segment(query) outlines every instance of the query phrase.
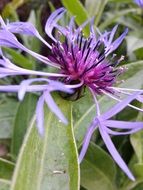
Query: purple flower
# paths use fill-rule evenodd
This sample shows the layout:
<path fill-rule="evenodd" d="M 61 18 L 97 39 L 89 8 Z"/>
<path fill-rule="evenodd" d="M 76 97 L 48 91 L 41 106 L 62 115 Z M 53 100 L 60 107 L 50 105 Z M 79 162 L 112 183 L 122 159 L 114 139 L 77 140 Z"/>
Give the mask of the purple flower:
<path fill-rule="evenodd" d="M 87 87 L 93 96 L 96 107 L 97 114 L 89 127 L 85 137 L 79 158 L 79 162 L 81 162 L 87 150 L 91 136 L 97 127 L 98 126 L 99 131 L 108 150 L 116 162 L 131 180 L 135 179 L 117 151 L 113 144 L 109 135 L 124 135 L 133 133 L 143 128 L 143 122 L 135 122 L 115 121 L 111 118 L 127 106 L 129 106 L 142 112 L 143 110 L 129 103 L 136 98 L 139 101 L 143 102 L 143 90 L 118 88 L 115 86 L 117 82 L 117 77 L 125 71 L 124 67 L 118 67 L 119 63 L 123 60 L 123 56 L 117 58 L 113 53 L 120 45 L 124 39 L 129 29 L 126 29 L 116 40 L 114 36 L 118 28 L 118 24 L 110 31 L 102 33 L 97 29 L 96 34 L 94 31 L 93 19 L 82 24 L 81 26 L 77 27 L 74 22 L 74 17 L 72 17 L 67 27 L 64 27 L 58 24 L 59 19 L 63 16 L 66 11 L 63 7 L 53 12 L 47 21 L 45 28 L 46 34 L 54 41 L 51 45 L 43 39 L 33 25 L 27 22 L 17 22 L 5 24 L 1 17 L 0 22 L 1 22 L 0 35 L 0 46 L 4 46 L 19 49 L 28 53 L 48 66 L 56 67 L 59 73 L 51 73 L 40 71 L 34 71 L 21 68 L 15 65 L 6 58 L 1 51 L 0 68 L 0 77 L 3 78 L 9 76 L 21 75 L 34 76 L 40 76 L 37 78 L 24 80 L 18 85 L 0 86 L 0 92 L 17 92 L 20 100 L 22 100 L 26 92 L 41 92 L 41 95 L 37 103 L 36 114 L 37 124 L 40 134 L 44 133 L 43 123 L 44 123 L 43 117 L 44 111 L 43 112 L 44 101 L 48 105 L 51 110 L 64 124 L 68 122 L 54 101 L 50 93 L 52 91 L 61 91 L 67 93 L 77 93 L 79 98 L 81 90 Z M 30 50 L 21 44 L 16 38 L 15 33 L 33 36 L 40 40 L 49 48 L 50 52 L 48 58 Z M 105 113 L 101 114 L 97 99 L 98 95 L 106 95 L 111 98 L 116 100 L 118 103 L 112 108 Z M 90 21 L 90 34 L 88 38 L 83 35 L 82 30 Z M 53 29 L 58 30 L 58 37 L 56 38 L 53 34 Z M 127 130 L 118 132 L 113 130 L 115 127 L 121 130 L 122 129 Z M 121 100 L 119 94 L 123 94 L 125 98 Z"/>
<path fill-rule="evenodd" d="M 143 0 L 134 0 L 135 3 L 142 8 L 143 8 Z"/>

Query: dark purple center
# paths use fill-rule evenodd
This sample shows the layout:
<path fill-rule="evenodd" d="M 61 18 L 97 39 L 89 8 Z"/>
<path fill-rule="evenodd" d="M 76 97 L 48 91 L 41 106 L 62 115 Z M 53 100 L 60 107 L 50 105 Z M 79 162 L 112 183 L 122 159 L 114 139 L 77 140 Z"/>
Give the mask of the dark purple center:
<path fill-rule="evenodd" d="M 53 44 L 52 47 L 52 51 L 50 56 L 49 57 L 50 60 L 60 65 L 61 70 L 59 71 L 62 73 L 68 75 L 68 77 L 63 81 L 67 84 L 73 84 L 81 82 L 83 82 L 83 86 L 87 86 L 91 88 L 98 94 L 99 94 L 103 91 L 102 90 L 110 92 L 109 87 L 113 86 L 113 85 L 116 81 L 116 77 L 122 72 L 122 68 L 115 68 L 115 67 L 119 61 L 118 61 L 114 59 L 110 59 L 110 62 L 106 57 L 104 43 L 100 41 L 94 43 L 95 40 L 91 37 L 87 39 L 85 39 L 82 35 L 78 36 L 76 40 L 70 40 L 66 38 L 64 42 L 62 43 L 58 41 L 58 42 Z"/>

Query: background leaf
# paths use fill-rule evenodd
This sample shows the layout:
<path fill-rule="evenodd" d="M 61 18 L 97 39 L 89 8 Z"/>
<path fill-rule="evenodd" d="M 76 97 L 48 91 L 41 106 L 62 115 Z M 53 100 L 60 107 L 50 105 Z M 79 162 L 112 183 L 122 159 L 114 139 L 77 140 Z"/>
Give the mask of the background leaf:
<path fill-rule="evenodd" d="M 11 162 L 4 159 L 0 158 L 0 177 L 1 179 L 5 179 L 10 180 L 12 177 L 13 172 L 14 168 L 14 163 Z"/>
<path fill-rule="evenodd" d="M 79 0 L 75 0 L 69 1 L 65 0 L 61 0 L 65 8 L 70 12 L 72 16 L 75 16 L 75 21 L 76 21 L 78 25 L 80 25 L 84 22 L 89 18 L 88 13 L 84 7 Z M 89 28 L 88 26 L 83 29 L 85 35 L 88 35 L 89 33 Z"/>
<path fill-rule="evenodd" d="M 85 3 L 85 7 L 87 10 L 90 16 L 91 17 L 95 16 L 95 26 L 97 26 L 100 21 L 101 18 L 106 4 L 107 4 L 108 0 L 99 0 L 101 1 L 97 0 L 86 0 Z"/>
<path fill-rule="evenodd" d="M 81 185 L 87 189 L 88 190 L 93 190 L 97 189 L 104 190 L 114 190 L 116 189 L 115 184 L 115 179 L 116 171 L 115 164 L 111 157 L 104 151 L 99 147 L 98 146 L 93 144 L 91 142 L 85 157 L 82 163 L 81 164 Z"/>
<path fill-rule="evenodd" d="M 32 94 L 26 94 L 25 98 L 24 99 L 20 104 L 18 108 L 17 113 L 15 119 L 13 131 L 13 133 L 11 145 L 11 154 L 15 157 L 18 153 L 23 141 L 23 139 L 25 135 L 28 125 L 29 126 L 31 119 L 34 114 L 38 97 L 36 95 Z"/>
<path fill-rule="evenodd" d="M 0 190 L 9 190 L 10 186 L 10 181 L 6 180 L 0 179 Z"/>
<path fill-rule="evenodd" d="M 12 126 L 14 119 L 17 109 L 18 103 L 14 99 L 10 98 L 3 98 L 2 100 L 1 98 L 0 105 L 0 139 L 4 139 L 12 137 L 11 136 L 12 130 Z"/>

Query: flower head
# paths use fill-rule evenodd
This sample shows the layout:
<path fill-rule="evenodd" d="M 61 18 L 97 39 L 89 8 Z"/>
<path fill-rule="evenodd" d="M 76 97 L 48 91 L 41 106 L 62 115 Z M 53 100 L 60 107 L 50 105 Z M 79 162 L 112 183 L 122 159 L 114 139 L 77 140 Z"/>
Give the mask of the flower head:
<path fill-rule="evenodd" d="M 121 39 L 110 44 L 111 38 L 113 31 L 118 28 L 116 27 L 106 36 L 101 36 L 97 39 L 95 39 L 95 34 L 94 36 L 92 32 L 89 37 L 85 38 L 82 33 L 83 32 L 78 29 L 72 32 L 72 28 L 69 28 L 64 35 L 64 42 L 57 41 L 53 42 L 51 52 L 49 59 L 58 65 L 59 65 L 61 73 L 66 75 L 69 77 L 63 79 L 63 83 L 69 84 L 82 83 L 81 87 L 86 86 L 94 90 L 95 94 L 102 94 L 103 90 L 108 92 L 112 90 L 108 89 L 116 83 L 116 78 L 125 70 L 122 68 L 117 66 L 122 59 L 123 58 L 117 59 L 114 56 L 108 60 L 107 56 L 114 50 L 119 46 L 127 32 L 127 30 L 122 34 Z"/>
<path fill-rule="evenodd" d="M 53 12 L 47 21 L 45 28 L 46 34 L 52 39 L 53 43 L 51 45 L 43 39 L 35 28 L 31 23 L 19 22 L 5 24 L 1 17 L 0 22 L 1 22 L 0 35 L 0 46 L 3 46 L 20 49 L 30 54 L 37 59 L 47 65 L 58 69 L 58 73 L 51 73 L 40 71 L 26 70 L 28 69 L 21 68 L 15 65 L 3 55 L 1 50 L 0 69 L 0 77 L 3 78 L 8 76 L 21 75 L 30 75 L 39 76 L 38 78 L 28 79 L 23 81 L 18 85 L 0 86 L 0 91 L 7 92 L 18 92 L 19 99 L 22 100 L 26 92 L 41 92 L 41 95 L 37 103 L 36 114 L 38 128 L 40 133 L 44 134 L 43 121 L 44 110 L 43 112 L 44 101 L 48 105 L 51 110 L 64 124 L 68 122 L 52 98 L 50 91 L 61 91 L 67 93 L 72 93 L 81 91 L 81 89 L 87 87 L 92 94 L 96 107 L 97 114 L 89 127 L 84 140 L 79 160 L 81 162 L 85 154 L 88 147 L 89 141 L 94 130 L 98 127 L 102 137 L 111 155 L 117 163 L 128 176 L 130 179 L 134 180 L 134 177 L 124 162 L 115 148 L 111 140 L 109 135 L 121 135 L 130 134 L 143 128 L 143 122 L 133 122 L 115 121 L 111 118 L 127 106 L 129 106 L 142 112 L 143 110 L 130 104 L 132 100 L 136 99 L 142 102 L 143 100 L 142 96 L 143 90 L 123 89 L 115 87 L 118 76 L 124 72 L 124 68 L 118 66 L 123 57 L 118 58 L 113 53 L 120 45 L 124 39 L 129 29 L 126 29 L 116 40 L 114 37 L 118 27 L 117 24 L 111 31 L 107 31 L 103 34 L 97 29 L 96 34 L 94 31 L 93 18 L 90 22 L 90 34 L 88 38 L 84 37 L 82 30 L 89 21 L 86 22 L 77 28 L 74 22 L 74 17 L 71 18 L 68 26 L 64 27 L 58 24 L 58 20 L 63 16 L 66 11 L 63 7 Z M 19 42 L 14 34 L 16 33 L 33 36 L 39 39 L 49 48 L 50 52 L 48 57 L 44 56 L 32 51 Z M 105 113 L 101 114 L 97 99 L 97 96 L 103 94 L 115 100 L 119 103 Z M 117 132 L 108 127 L 114 128 L 115 126 L 120 129 L 127 129 L 127 131 Z M 53 29 L 59 30 L 57 39 L 53 34 Z M 124 99 L 119 98 L 118 94 L 126 95 Z"/>

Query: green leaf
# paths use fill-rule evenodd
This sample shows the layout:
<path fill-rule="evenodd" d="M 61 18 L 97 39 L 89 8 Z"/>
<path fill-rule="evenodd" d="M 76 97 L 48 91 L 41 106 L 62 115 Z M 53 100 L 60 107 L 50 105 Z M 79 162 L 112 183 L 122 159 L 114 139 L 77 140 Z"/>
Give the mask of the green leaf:
<path fill-rule="evenodd" d="M 14 168 L 14 163 L 11 162 L 7 160 L 0 158 L 0 177 L 1 179 L 5 179 L 10 180 L 12 177 L 13 172 Z"/>
<path fill-rule="evenodd" d="M 13 123 L 14 119 L 17 109 L 18 104 L 14 99 L 10 98 L 3 98 L 0 102 L 0 139 L 4 139 L 9 138 L 11 137 L 12 129 L 12 127 L 11 127 Z M 13 109 L 14 108 L 16 109 Z"/>
<path fill-rule="evenodd" d="M 29 1 L 27 0 L 12 0 L 11 5 L 12 3 L 12 6 L 16 9 L 22 5 L 23 4 Z"/>
<path fill-rule="evenodd" d="M 15 119 L 13 133 L 11 145 L 11 152 L 14 157 L 17 155 L 22 144 L 24 136 L 26 132 L 28 126 L 29 126 L 31 119 L 34 114 L 34 113 L 36 106 L 37 100 L 37 96 L 29 93 L 28 95 L 27 93 L 24 99 L 20 104 L 18 108 L 17 113 Z"/>
<path fill-rule="evenodd" d="M 65 114 L 69 121 L 69 124 L 66 126 L 59 121 L 55 117 L 50 111 L 45 110 L 45 132 L 44 136 L 40 136 L 37 131 L 35 121 L 35 117 L 32 121 L 29 127 L 22 146 L 18 159 L 17 163 L 12 182 L 11 190 L 44 190 L 48 189 L 65 190 L 69 189 L 70 190 L 79 190 L 79 173 L 77 153 L 75 142 L 73 134 L 72 122 L 71 113 L 71 107 L 70 103 L 64 100 L 57 97 L 57 104 L 62 110 Z"/>
<path fill-rule="evenodd" d="M 85 188 L 89 190 L 93 190 L 97 189 L 104 190 L 115 190 L 115 179 L 116 171 L 115 164 L 112 159 L 106 152 L 96 145 L 90 143 L 90 145 L 87 152 L 85 157 L 82 163 L 81 164 L 81 185 Z"/>
<path fill-rule="evenodd" d="M 10 181 L 2 179 L 0 179 L 0 190 L 10 190 Z"/>
<path fill-rule="evenodd" d="M 84 7 L 79 0 L 71 0 L 73 1 L 62 0 L 62 3 L 65 7 L 71 14 L 71 15 L 75 16 L 75 21 L 76 21 L 78 25 L 80 25 L 88 19 L 89 19 L 88 13 Z M 87 25 L 83 30 L 85 35 L 89 35 L 89 28 Z"/>
<path fill-rule="evenodd" d="M 17 20 L 18 20 L 18 16 L 16 11 L 11 3 L 8 3 L 4 8 L 2 11 L 2 17 L 6 19 L 6 18 L 10 18 L 9 19 L 14 21 Z"/>

